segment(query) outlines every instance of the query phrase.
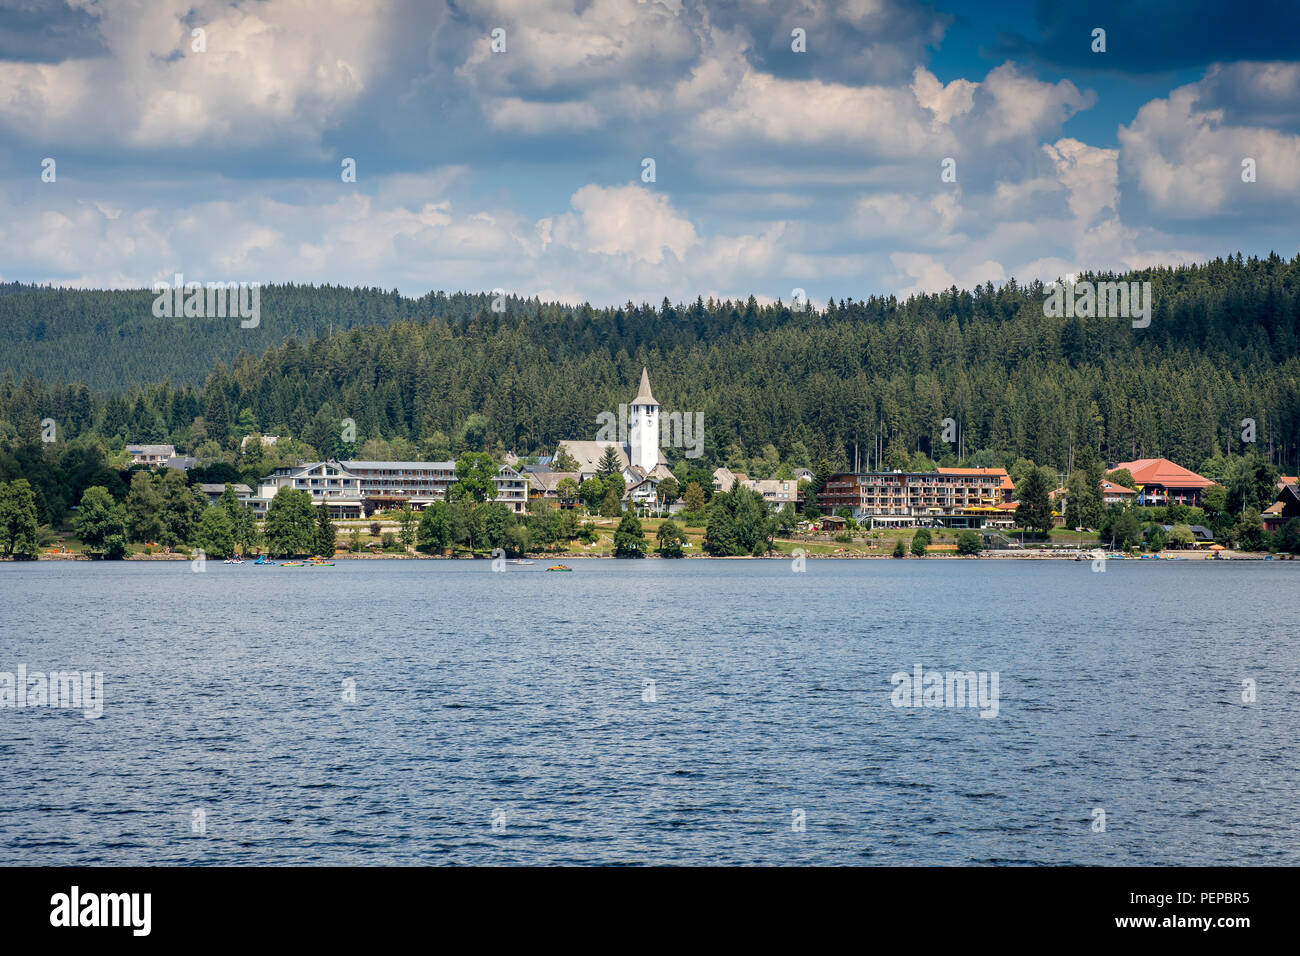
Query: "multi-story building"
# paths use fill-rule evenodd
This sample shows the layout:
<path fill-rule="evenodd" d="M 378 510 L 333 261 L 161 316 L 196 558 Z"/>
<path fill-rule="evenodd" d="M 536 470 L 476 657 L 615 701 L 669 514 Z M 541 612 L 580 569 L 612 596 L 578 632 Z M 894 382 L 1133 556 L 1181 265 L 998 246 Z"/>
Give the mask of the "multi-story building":
<path fill-rule="evenodd" d="M 311 464 L 276 468 L 272 474 L 260 482 L 257 496 L 249 502 L 259 516 L 264 516 L 267 508 L 277 492 L 285 487 L 309 492 L 315 504 L 328 506 L 331 516 L 337 518 L 362 518 L 364 510 L 359 477 L 351 473 L 338 461 L 330 460 Z"/>
<path fill-rule="evenodd" d="M 169 459 L 176 456 L 176 451 L 173 445 L 167 444 L 127 444 L 124 449 L 130 455 L 133 464 L 143 464 L 151 467 L 164 466 Z"/>
<path fill-rule="evenodd" d="M 454 461 L 426 462 L 402 461 L 330 460 L 311 464 L 279 468 L 261 482 L 258 496 L 251 501 L 256 511 L 262 515 L 279 488 L 288 487 L 309 492 L 316 503 L 329 505 L 332 517 L 343 518 L 362 517 L 373 512 L 406 506 L 418 511 L 436 501 L 446 500 L 449 487 L 456 481 Z M 508 505 L 516 515 L 527 512 L 528 476 L 504 464 L 494 478 L 496 492 L 493 500 Z"/>
<path fill-rule="evenodd" d="M 944 472 L 912 472 L 843 473 L 831 476 L 818 492 L 817 503 L 823 511 L 832 512 L 840 508 L 848 508 L 855 518 L 871 525 L 897 526 L 924 525 L 964 528 L 978 528 L 1003 522 L 1006 515 L 997 506 L 1001 498 L 1001 476 L 991 469 L 948 469 Z"/>
<path fill-rule="evenodd" d="M 455 461 L 418 462 L 408 461 L 343 460 L 339 464 L 358 479 L 361 497 L 378 509 L 399 508 L 405 504 L 418 511 L 434 501 L 446 500 L 448 488 L 455 480 Z"/>
<path fill-rule="evenodd" d="M 771 509 L 778 510 L 788 504 L 795 504 L 798 499 L 798 482 L 794 479 L 761 479 L 743 481 L 743 486 L 759 492 Z"/>
<path fill-rule="evenodd" d="M 501 465 L 494 480 L 496 492 L 495 502 L 507 504 L 516 515 L 526 514 L 529 495 L 529 475 L 520 472 L 508 465 Z"/>
<path fill-rule="evenodd" d="M 1009 504 L 1014 501 L 1015 493 L 1015 486 L 1004 468 L 994 467 L 960 468 L 956 467 L 938 467 L 937 471 L 941 474 L 948 475 L 990 475 L 998 478 L 998 505 Z"/>

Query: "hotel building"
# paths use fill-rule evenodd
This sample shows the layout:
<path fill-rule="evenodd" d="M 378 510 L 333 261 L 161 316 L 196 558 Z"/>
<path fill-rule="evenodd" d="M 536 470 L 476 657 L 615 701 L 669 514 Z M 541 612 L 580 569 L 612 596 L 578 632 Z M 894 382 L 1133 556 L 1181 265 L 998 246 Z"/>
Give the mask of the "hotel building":
<path fill-rule="evenodd" d="M 818 506 L 827 513 L 847 507 L 855 519 L 873 527 L 922 525 L 963 528 L 1010 525 L 1010 515 L 998 506 L 1002 499 L 1003 472 L 999 469 L 946 469 L 940 472 L 910 473 L 900 472 L 846 473 L 830 476 L 817 495 Z"/>
<path fill-rule="evenodd" d="M 272 498 L 283 487 L 307 491 L 316 503 L 327 505 L 333 518 L 360 518 L 377 511 L 408 506 L 417 511 L 436 501 L 446 500 L 448 489 L 455 481 L 455 461 L 426 462 L 402 461 L 329 460 L 311 464 L 278 468 L 260 483 L 258 495 L 251 502 L 259 516 L 263 516 Z M 508 505 L 515 514 L 525 514 L 528 500 L 528 476 L 504 464 L 495 476 L 496 494 L 493 500 Z"/>

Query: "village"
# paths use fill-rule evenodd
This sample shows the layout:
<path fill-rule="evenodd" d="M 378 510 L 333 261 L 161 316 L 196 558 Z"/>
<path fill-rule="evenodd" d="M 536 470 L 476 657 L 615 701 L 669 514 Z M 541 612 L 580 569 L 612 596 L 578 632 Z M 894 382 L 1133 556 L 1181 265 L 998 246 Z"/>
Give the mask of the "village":
<path fill-rule="evenodd" d="M 705 554 L 708 498 L 745 488 L 764 502 L 775 520 L 769 554 L 800 552 L 811 557 L 938 556 L 979 553 L 1001 557 L 1075 556 L 1080 550 L 1102 548 L 1115 555 L 1227 557 L 1236 549 L 1199 521 L 1214 481 L 1163 457 L 1110 462 L 1099 484 L 1100 505 L 1112 512 L 1138 509 L 1148 520 L 1138 540 L 1116 540 L 1106 529 L 1067 526 L 1071 492 L 1062 474 L 1048 495 L 1051 523 L 1026 536 L 1016 482 L 1006 468 L 934 466 L 933 471 L 859 470 L 816 476 L 808 467 L 789 468 L 783 477 L 755 478 L 720 465 L 706 475 L 684 458 L 671 470 L 660 443 L 660 407 L 643 368 L 639 390 L 630 405 L 630 429 L 625 439 L 562 440 L 551 455 L 523 458 L 506 452 L 491 477 L 491 493 L 482 497 L 521 521 L 541 508 L 578 513 L 587 520 L 589 540 L 575 550 L 551 546 L 555 553 L 601 555 L 612 553 L 617 518 L 627 512 L 639 517 L 653 536 L 664 521 L 679 520 L 683 554 Z M 324 460 L 277 466 L 257 484 L 198 482 L 193 486 L 210 507 L 230 494 L 263 525 L 275 496 L 285 489 L 305 493 L 342 533 L 336 549 L 355 556 L 413 554 L 412 540 L 402 541 L 402 514 L 417 514 L 454 498 L 458 461 Z M 1300 515 L 1300 484 L 1295 476 L 1278 477 L 1275 500 L 1259 514 L 1260 530 L 1271 535 Z M 127 445 L 133 465 L 188 471 L 196 464 L 168 444 Z M 263 444 L 275 444 L 276 436 L 261 436 Z"/>

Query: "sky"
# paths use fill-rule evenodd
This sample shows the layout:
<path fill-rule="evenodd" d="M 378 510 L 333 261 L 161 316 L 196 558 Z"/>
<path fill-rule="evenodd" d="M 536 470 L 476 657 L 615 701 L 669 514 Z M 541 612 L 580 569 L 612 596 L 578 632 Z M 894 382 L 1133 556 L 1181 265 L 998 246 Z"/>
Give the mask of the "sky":
<path fill-rule="evenodd" d="M 827 0 L 0 0 L 0 280 L 99 288 L 145 288 L 157 281 L 289 282 L 379 287 L 417 296 L 431 290 L 493 291 L 599 305 L 754 296 L 763 301 L 911 293 L 1200 261 L 1232 253 L 1297 255 L 1300 245 L 1300 4 L 1294 0 L 1092 0 L 1088 3 Z"/>

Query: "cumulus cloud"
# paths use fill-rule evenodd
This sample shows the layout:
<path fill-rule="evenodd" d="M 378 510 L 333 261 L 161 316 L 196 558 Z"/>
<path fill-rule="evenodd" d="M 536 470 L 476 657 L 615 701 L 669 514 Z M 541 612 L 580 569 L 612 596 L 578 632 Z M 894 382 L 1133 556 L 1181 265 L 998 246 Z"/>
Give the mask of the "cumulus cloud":
<path fill-rule="evenodd" d="M 1238 238 L 1246 216 L 1284 230 L 1297 205 L 1300 68 L 1293 62 L 1216 64 L 1199 80 L 1113 118 L 1118 141 L 1099 142 L 1087 115 L 1099 101 L 1085 85 L 1037 76 L 1031 55 L 970 76 L 931 54 L 945 40 L 949 18 L 911 0 L 713 0 L 705 6 L 672 0 L 460 0 L 452 5 L 396 0 L 68 0 L 42 37 L 21 54 L 12 34 L 36 28 L 28 11 L 0 19 L 0 204 L 0 257 L 11 277 L 140 286 L 178 271 L 205 278 L 379 284 L 419 293 L 431 288 L 506 289 L 609 303 L 713 293 L 786 299 L 797 285 L 813 299 L 915 291 L 1187 258 L 1209 246 L 1217 224 L 1233 217 Z M 659 183 L 626 183 L 647 154 L 657 160 Z M 32 156 L 59 158 L 59 182 L 40 183 Z M 357 158 L 358 182 L 339 182 L 341 156 Z M 1256 159 L 1259 182 L 1240 183 L 1240 160 Z M 808 53 L 790 50 L 790 30 L 806 29 Z M 944 157 L 957 160 L 957 183 L 939 180 Z M 491 31 L 505 30 L 506 53 L 491 52 Z M 206 30 L 206 52 L 190 47 L 195 27 Z"/>
<path fill-rule="evenodd" d="M 554 235 L 558 241 L 572 248 L 603 255 L 622 256 L 658 265 L 663 262 L 666 252 L 682 262 L 699 240 L 693 225 L 675 211 L 667 198 L 635 185 L 606 188 L 591 184 L 578 190 L 570 200 L 575 212 L 563 215 L 555 222 Z"/>
<path fill-rule="evenodd" d="M 1228 106 L 1205 108 L 1204 101 L 1225 101 L 1223 76 L 1219 73 L 1208 85 L 1188 84 L 1142 106 L 1133 122 L 1119 130 L 1124 172 L 1133 179 L 1145 200 L 1157 214 L 1177 219 L 1256 211 L 1263 205 L 1279 203 L 1294 209 L 1300 201 L 1300 135 L 1234 122 Z M 1234 74 L 1236 91 L 1252 87 L 1270 89 L 1265 76 L 1284 86 L 1289 78 L 1265 65 L 1239 65 Z M 1257 182 L 1242 182 L 1243 160 L 1254 160 Z"/>
<path fill-rule="evenodd" d="M 363 0 L 278 0 L 274 3 L 156 0 L 87 4 L 80 5 L 97 19 L 105 53 L 47 63 L 0 61 L 0 123 L 11 135 L 83 146 L 121 146 L 134 149 L 239 148 L 267 143 L 316 145 L 323 130 L 361 94 L 376 59 L 381 55 L 372 26 L 379 11 Z"/>

